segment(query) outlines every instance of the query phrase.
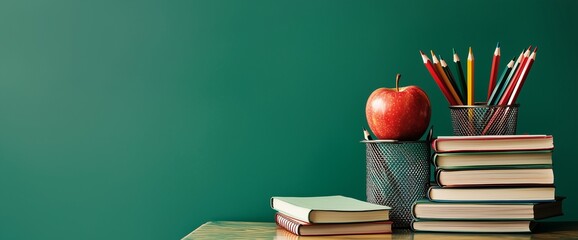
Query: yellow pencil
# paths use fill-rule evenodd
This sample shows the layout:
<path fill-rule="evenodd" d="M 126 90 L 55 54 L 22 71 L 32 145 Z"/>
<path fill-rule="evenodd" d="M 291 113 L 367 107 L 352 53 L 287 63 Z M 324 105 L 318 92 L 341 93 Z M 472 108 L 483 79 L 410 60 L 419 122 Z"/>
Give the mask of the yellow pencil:
<path fill-rule="evenodd" d="M 453 86 L 449 80 L 449 79 L 445 73 L 442 66 L 441 67 L 441 62 L 438 60 L 433 51 L 434 50 L 430 50 L 432 55 L 432 60 L 436 69 L 438 73 L 441 77 L 444 83 L 449 90 L 452 96 L 455 100 L 457 103 L 457 105 L 463 105 L 463 103 L 461 99 L 453 87 Z"/>
<path fill-rule="evenodd" d="M 470 46 L 467 61 L 467 104 L 470 105 L 474 105 L 474 57 L 472 52 L 472 48 Z"/>

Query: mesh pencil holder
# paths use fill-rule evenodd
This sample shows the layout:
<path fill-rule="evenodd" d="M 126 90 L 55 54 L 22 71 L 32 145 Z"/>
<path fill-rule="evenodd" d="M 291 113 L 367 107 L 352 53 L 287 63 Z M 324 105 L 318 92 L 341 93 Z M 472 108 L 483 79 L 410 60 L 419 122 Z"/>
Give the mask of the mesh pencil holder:
<path fill-rule="evenodd" d="M 413 218 L 411 212 L 412 204 L 417 200 L 425 197 L 430 181 L 430 146 L 429 141 L 409 141 L 391 142 L 380 140 L 367 140 L 362 142 L 366 144 L 366 169 L 367 173 L 366 180 L 366 187 L 367 201 L 373 203 L 391 207 L 390 218 L 395 228 L 408 228 Z"/>
<path fill-rule="evenodd" d="M 516 133 L 517 123 L 519 104 L 511 105 L 490 105 L 481 104 L 477 105 L 462 105 L 450 106 L 450 111 L 453 130 L 454 135 L 459 136 L 488 135 L 515 135 Z"/>

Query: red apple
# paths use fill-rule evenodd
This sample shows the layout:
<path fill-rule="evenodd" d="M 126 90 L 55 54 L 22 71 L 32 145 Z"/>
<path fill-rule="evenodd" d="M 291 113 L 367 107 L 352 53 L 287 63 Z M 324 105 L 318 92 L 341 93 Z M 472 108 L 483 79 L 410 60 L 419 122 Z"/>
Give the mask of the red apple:
<path fill-rule="evenodd" d="M 419 140 L 428 127 L 431 115 L 431 108 L 429 99 L 426 93 L 420 88 L 416 86 L 399 87 L 399 82 L 401 75 L 397 73 L 396 80 L 396 88 L 380 88 L 375 90 L 369 97 L 366 106 L 366 115 L 369 126 L 375 136 L 379 139 L 387 139 L 407 141 Z"/>

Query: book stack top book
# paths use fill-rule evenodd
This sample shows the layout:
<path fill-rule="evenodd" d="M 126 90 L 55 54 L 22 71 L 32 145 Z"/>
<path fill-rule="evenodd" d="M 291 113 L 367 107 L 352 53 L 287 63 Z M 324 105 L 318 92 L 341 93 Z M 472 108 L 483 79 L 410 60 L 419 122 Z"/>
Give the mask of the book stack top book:
<path fill-rule="evenodd" d="M 271 208 L 277 211 L 275 218 L 277 225 L 294 234 L 303 236 L 324 235 L 363 234 L 391 233 L 391 221 L 389 221 L 389 215 L 390 207 L 366 202 L 344 196 L 337 195 L 333 196 L 303 197 L 271 197 Z"/>
<path fill-rule="evenodd" d="M 549 135 L 493 135 L 489 136 L 442 136 L 432 141 L 433 156 L 432 161 L 435 167 L 435 182 L 428 191 L 426 199 L 415 202 L 412 211 L 415 220 L 411 226 L 418 231 L 473 232 L 530 232 L 536 220 L 562 215 L 562 201 L 565 197 L 557 197 L 555 192 L 552 154 L 554 147 L 553 137 Z"/>

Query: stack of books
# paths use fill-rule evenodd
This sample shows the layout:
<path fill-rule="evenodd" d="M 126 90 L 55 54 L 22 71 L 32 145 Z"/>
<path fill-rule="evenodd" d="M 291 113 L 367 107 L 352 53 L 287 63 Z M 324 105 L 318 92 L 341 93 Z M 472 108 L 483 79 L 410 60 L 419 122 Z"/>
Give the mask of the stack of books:
<path fill-rule="evenodd" d="M 554 174 L 552 167 L 553 136 L 549 135 L 494 135 L 492 136 L 456 136 L 440 137 L 431 142 L 434 152 L 433 163 L 436 168 L 435 183 L 430 188 L 426 199 L 415 202 L 412 211 L 414 218 L 411 228 L 417 231 L 450 232 L 531 232 L 536 220 L 562 215 L 562 197 L 555 197 Z"/>
<path fill-rule="evenodd" d="M 390 207 L 366 202 L 352 198 L 338 195 L 334 196 L 304 197 L 271 197 L 271 208 L 276 210 L 275 220 L 278 226 L 293 234 L 301 236 L 336 235 L 369 234 L 387 234 L 392 232 L 392 223 L 389 218 Z"/>

